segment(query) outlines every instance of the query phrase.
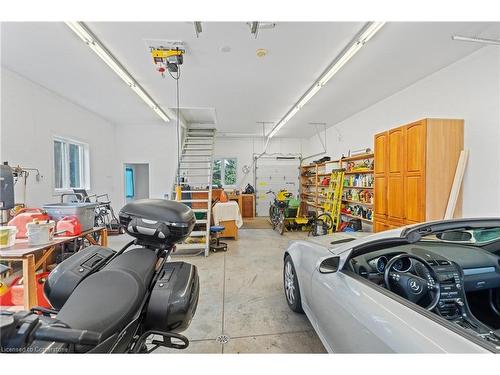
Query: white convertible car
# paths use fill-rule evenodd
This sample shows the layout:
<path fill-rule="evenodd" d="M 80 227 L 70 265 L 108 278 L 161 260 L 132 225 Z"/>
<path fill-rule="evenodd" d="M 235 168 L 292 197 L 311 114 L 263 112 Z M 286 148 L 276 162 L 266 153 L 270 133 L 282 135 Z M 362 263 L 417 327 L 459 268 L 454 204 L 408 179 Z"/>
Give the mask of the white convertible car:
<path fill-rule="evenodd" d="M 284 290 L 288 305 L 294 312 L 305 312 L 328 352 L 465 353 L 500 352 L 500 219 L 461 219 L 421 224 L 366 236 L 359 234 L 349 235 L 340 233 L 290 243 L 284 254 Z"/>

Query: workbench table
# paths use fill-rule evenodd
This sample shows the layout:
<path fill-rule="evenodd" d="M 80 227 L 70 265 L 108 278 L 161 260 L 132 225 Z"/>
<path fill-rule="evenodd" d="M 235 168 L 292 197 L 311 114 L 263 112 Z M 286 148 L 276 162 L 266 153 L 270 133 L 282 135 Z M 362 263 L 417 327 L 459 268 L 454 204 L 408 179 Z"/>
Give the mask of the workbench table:
<path fill-rule="evenodd" d="M 106 247 L 108 243 L 108 236 L 106 227 L 96 227 L 92 229 L 84 232 L 77 236 L 65 237 L 55 237 L 54 240 L 46 244 L 33 246 L 28 244 L 28 239 L 16 239 L 15 243 L 12 247 L 0 249 L 0 260 L 11 262 L 22 262 L 22 275 L 24 290 L 24 302 L 23 306 L 26 311 L 37 305 L 36 277 L 35 276 L 36 271 L 42 266 L 46 269 L 46 261 L 58 245 L 70 242 L 78 238 L 87 239 L 91 244 L 96 245 L 98 244 L 92 236 L 93 233 L 100 232 L 100 241 L 99 245 Z M 39 260 L 35 262 L 35 255 L 42 253 Z"/>

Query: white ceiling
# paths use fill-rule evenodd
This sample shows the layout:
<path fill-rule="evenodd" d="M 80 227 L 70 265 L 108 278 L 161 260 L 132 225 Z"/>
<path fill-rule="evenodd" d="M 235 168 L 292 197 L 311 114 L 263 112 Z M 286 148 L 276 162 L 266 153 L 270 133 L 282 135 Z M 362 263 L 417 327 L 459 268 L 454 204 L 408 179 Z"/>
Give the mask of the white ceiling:
<path fill-rule="evenodd" d="M 184 40 L 188 50 L 182 70 L 180 85 L 180 104 L 185 120 L 195 122 L 215 121 L 219 130 L 228 132 L 261 133 L 261 126 L 256 122 L 277 122 L 298 99 L 342 49 L 362 27 L 364 23 L 314 23 L 308 22 L 278 23 L 274 30 L 261 30 L 257 39 L 252 37 L 246 24 L 222 22 L 203 23 L 203 32 L 197 40 L 192 23 L 105 22 L 86 24 L 163 108 L 175 107 L 175 82 L 169 77 L 163 78 L 154 70 L 145 39 Z M 389 23 L 296 115 L 278 135 L 293 137 L 310 135 L 315 131 L 307 122 L 323 122 L 332 125 L 482 47 L 478 44 L 450 41 L 453 34 L 475 35 L 485 37 L 500 37 L 500 23 Z M 117 124 L 165 124 L 63 23 L 1 23 L 1 64 Z M 261 59 L 255 55 L 258 48 L 268 49 L 268 55 Z M 231 52 L 221 52 L 221 47 L 230 47 Z"/>

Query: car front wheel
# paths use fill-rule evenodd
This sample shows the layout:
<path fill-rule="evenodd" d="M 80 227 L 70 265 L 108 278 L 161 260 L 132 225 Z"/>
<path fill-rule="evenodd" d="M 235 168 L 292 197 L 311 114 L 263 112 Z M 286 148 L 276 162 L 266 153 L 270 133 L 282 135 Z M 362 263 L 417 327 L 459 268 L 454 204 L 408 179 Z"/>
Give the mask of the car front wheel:
<path fill-rule="evenodd" d="M 285 296 L 289 307 L 293 311 L 299 313 L 303 313 L 303 311 L 301 303 L 301 299 L 297 276 L 293 262 L 290 256 L 288 254 L 285 259 L 283 275 L 284 287 Z"/>

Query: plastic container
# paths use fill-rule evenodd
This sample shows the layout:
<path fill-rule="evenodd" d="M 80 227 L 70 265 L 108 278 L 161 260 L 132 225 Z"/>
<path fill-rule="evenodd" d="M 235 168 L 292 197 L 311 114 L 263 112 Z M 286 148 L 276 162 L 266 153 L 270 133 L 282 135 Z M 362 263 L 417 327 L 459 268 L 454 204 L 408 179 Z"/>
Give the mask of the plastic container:
<path fill-rule="evenodd" d="M 17 227 L 13 226 L 0 226 L 0 248 L 7 248 L 13 246 L 15 243 L 16 235 L 18 231 Z"/>
<path fill-rule="evenodd" d="M 141 245 L 156 247 L 167 247 L 186 239 L 192 231 L 196 221 L 194 213 L 191 208 L 179 202 L 159 199 L 140 199 L 129 203 L 122 208 L 119 215 L 120 222 L 124 227 L 128 234 L 138 239 Z"/>
<path fill-rule="evenodd" d="M 63 218 L 57 222 L 56 231 L 58 236 L 76 236 L 82 233 L 82 229 L 81 224 L 76 216 L 68 216 Z"/>
<path fill-rule="evenodd" d="M 27 233 L 26 224 L 33 222 L 35 220 L 43 221 L 49 220 L 49 216 L 46 212 L 39 208 L 23 208 L 9 221 L 8 225 L 17 227 L 18 231 L 16 237 L 17 238 L 27 238 Z"/>
<path fill-rule="evenodd" d="M 48 308 L 53 308 L 47 299 L 44 294 L 44 285 L 49 275 L 49 272 L 45 272 L 36 274 L 36 284 L 37 302 L 37 306 Z M 24 290 L 23 279 L 20 277 L 18 277 L 13 280 L 10 290 L 11 305 L 16 306 L 22 306 L 24 303 Z"/>
<path fill-rule="evenodd" d="M 55 226 L 55 221 L 50 221 L 48 222 L 35 222 L 27 224 L 28 236 L 28 243 L 33 246 L 46 244 L 52 241 L 54 236 Z"/>
<path fill-rule="evenodd" d="M 43 206 L 43 209 L 46 210 L 49 215 L 53 220 L 57 221 L 61 220 L 65 217 L 70 216 L 75 216 L 81 224 L 82 231 L 86 231 L 92 229 L 94 225 L 95 215 L 95 208 L 99 205 L 96 203 L 54 203 L 52 204 L 47 204 Z"/>

